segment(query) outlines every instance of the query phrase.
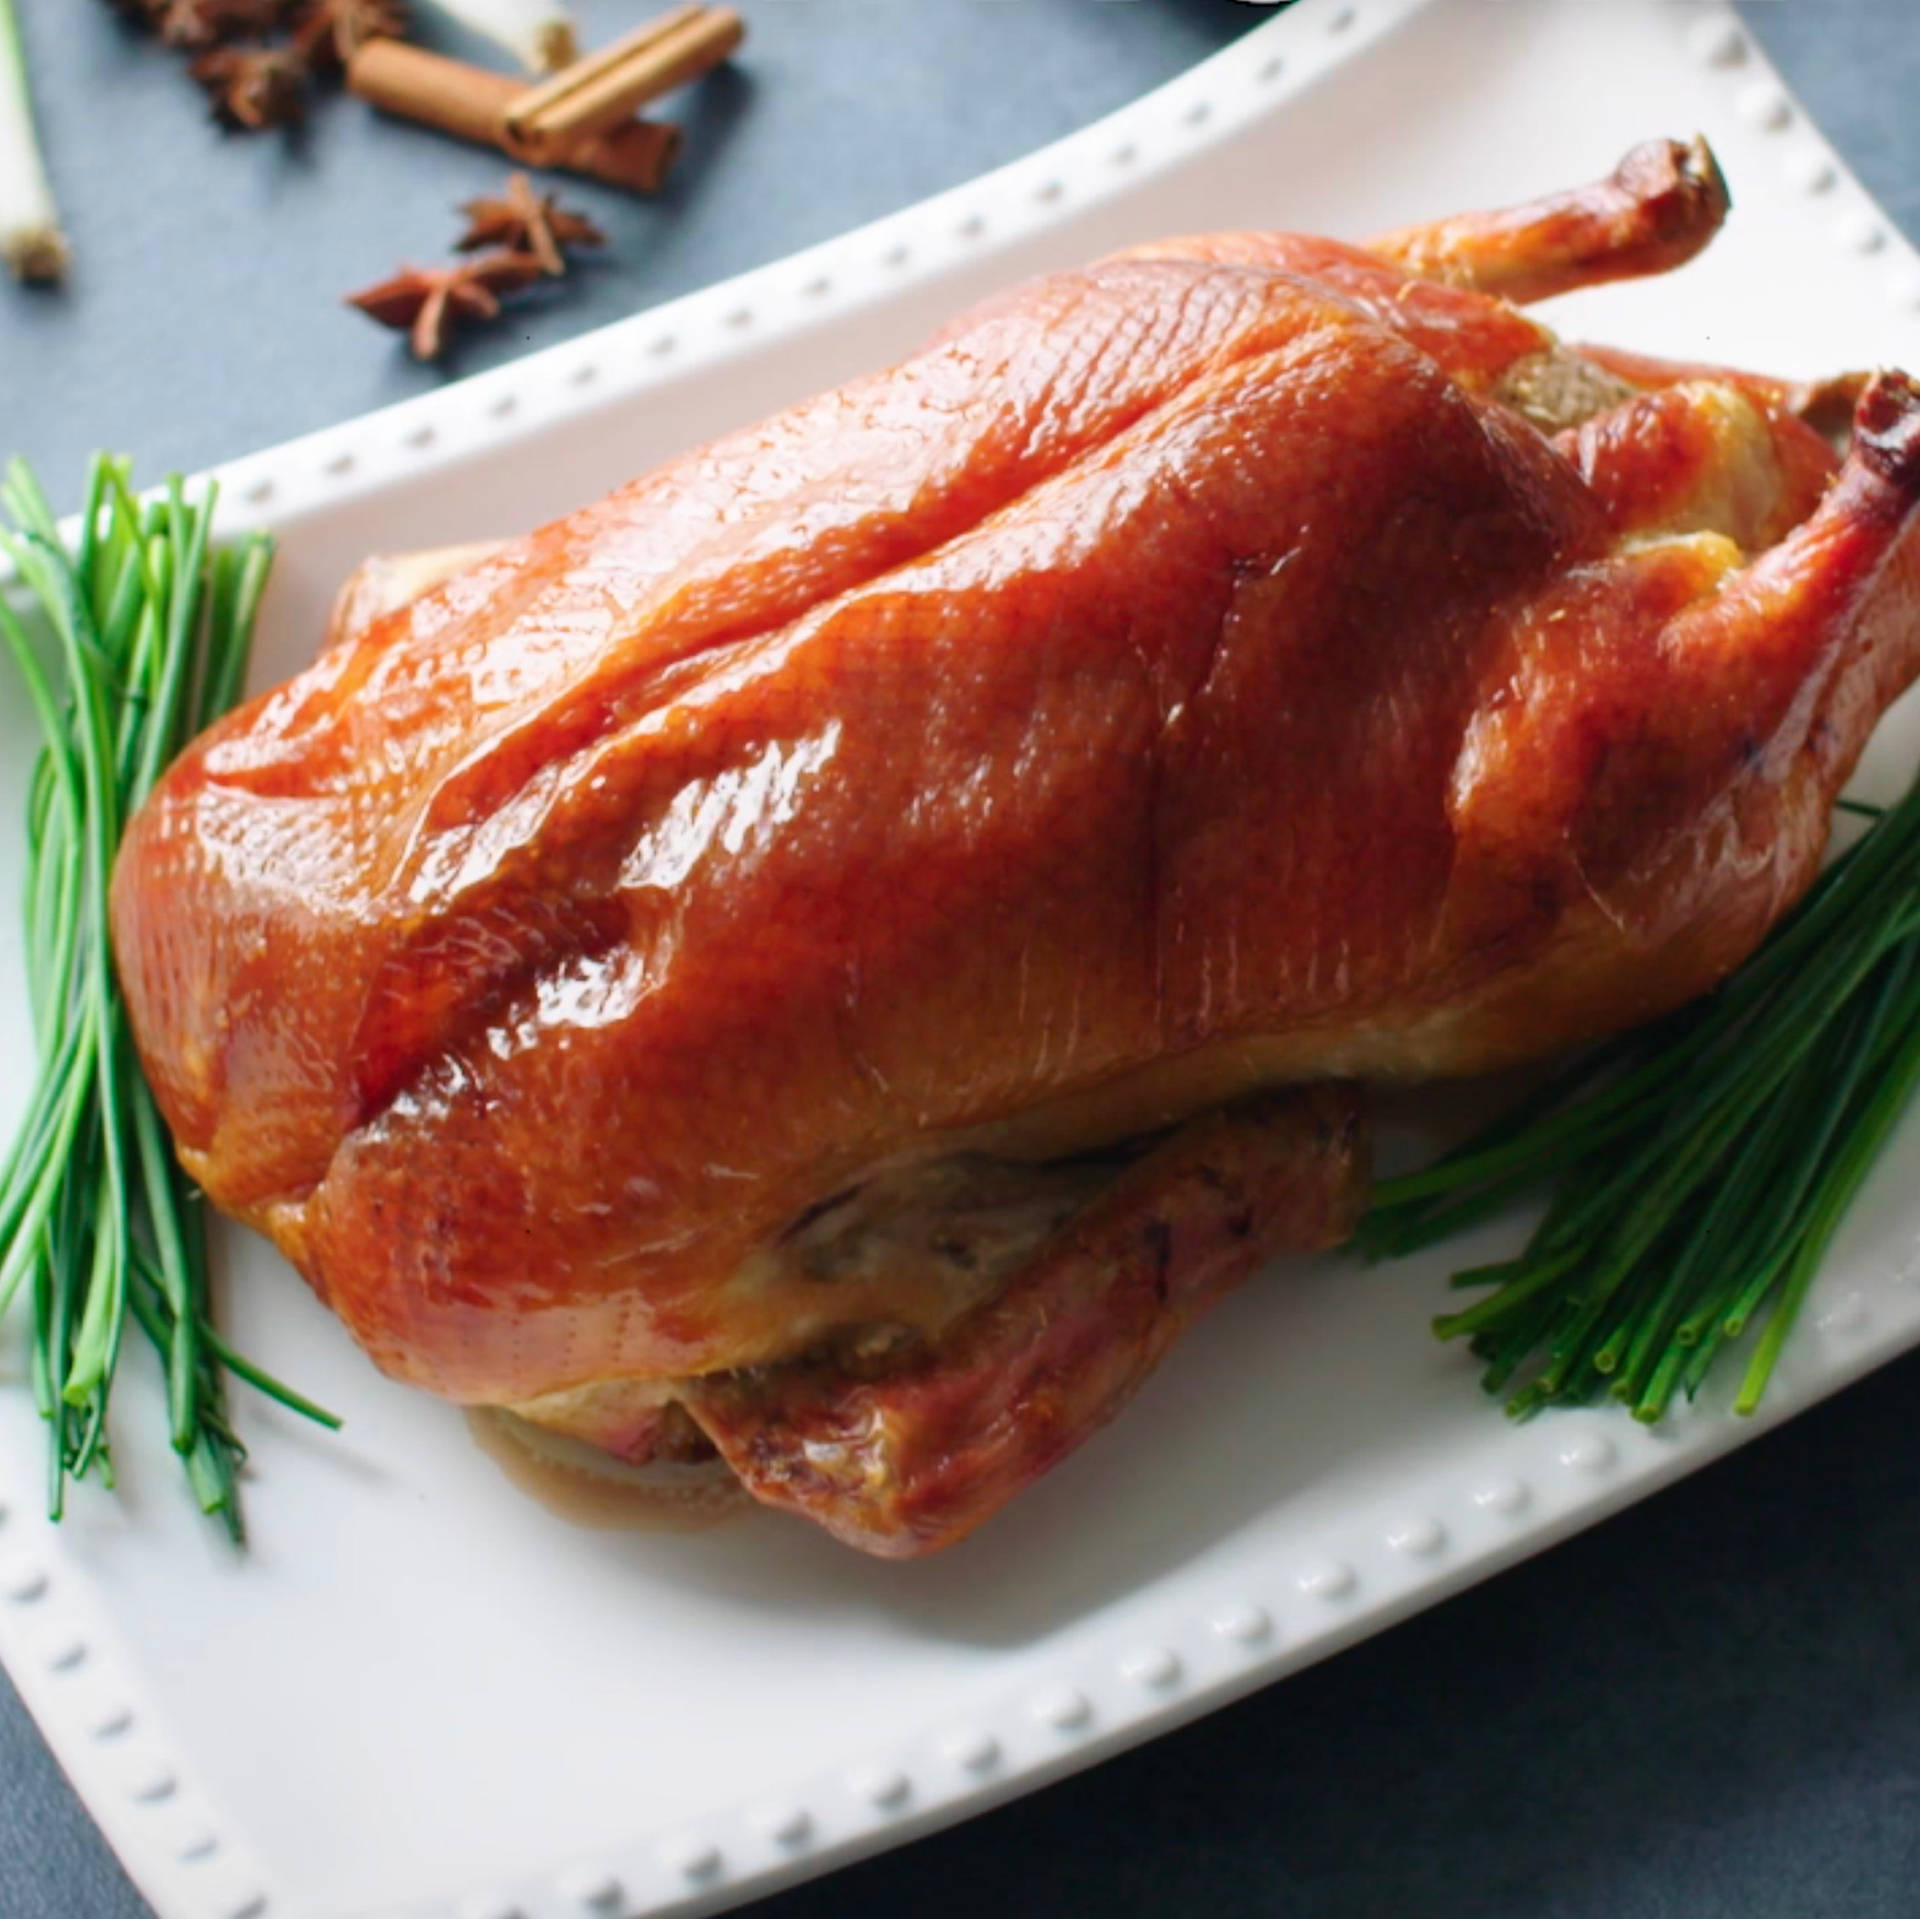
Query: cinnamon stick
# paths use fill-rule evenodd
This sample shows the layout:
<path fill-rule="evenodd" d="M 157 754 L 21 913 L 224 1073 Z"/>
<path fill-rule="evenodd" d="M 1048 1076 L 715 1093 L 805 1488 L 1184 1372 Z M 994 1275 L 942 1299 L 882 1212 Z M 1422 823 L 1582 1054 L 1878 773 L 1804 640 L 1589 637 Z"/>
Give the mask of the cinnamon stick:
<path fill-rule="evenodd" d="M 508 114 L 510 132 L 521 138 L 528 123 L 537 120 L 586 85 L 600 78 L 699 19 L 706 10 L 701 0 L 686 0 L 604 47 L 581 56 L 524 91 Z"/>
<path fill-rule="evenodd" d="M 668 123 L 628 119 L 573 142 L 558 142 L 536 163 L 506 133 L 506 116 L 512 104 L 530 89 L 515 77 L 450 59 L 393 38 L 369 38 L 355 51 L 346 68 L 348 89 L 376 107 L 475 143 L 493 146 L 522 161 L 582 174 L 634 192 L 651 193 L 661 188 L 681 145 L 680 129 Z"/>
<path fill-rule="evenodd" d="M 526 92 L 508 109 L 507 133 L 529 163 L 540 164 L 579 141 L 617 125 L 639 107 L 708 72 L 731 55 L 744 40 L 745 25 L 733 8 L 680 6 Z"/>

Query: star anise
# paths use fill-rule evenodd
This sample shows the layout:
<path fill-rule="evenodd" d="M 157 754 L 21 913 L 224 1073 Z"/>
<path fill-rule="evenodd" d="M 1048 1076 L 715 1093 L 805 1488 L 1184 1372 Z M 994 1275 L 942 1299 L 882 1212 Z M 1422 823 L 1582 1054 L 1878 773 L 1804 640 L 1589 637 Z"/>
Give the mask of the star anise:
<path fill-rule="evenodd" d="M 306 61 L 291 46 L 223 47 L 199 56 L 189 70 L 211 99 L 215 116 L 224 125 L 249 131 L 296 122 L 304 116 L 308 70 Z"/>
<path fill-rule="evenodd" d="M 150 0 L 145 10 L 163 44 L 192 51 L 205 51 L 236 37 L 267 32 L 278 24 L 283 11 L 282 0 Z"/>
<path fill-rule="evenodd" d="M 562 249 L 569 246 L 603 246 L 606 238 L 585 216 L 559 207 L 556 194 L 537 195 L 526 172 L 510 174 L 504 196 L 479 198 L 461 206 L 469 221 L 468 229 L 454 244 L 462 253 L 492 246 L 531 253 L 548 275 L 561 275 L 567 268 Z"/>
<path fill-rule="evenodd" d="M 412 351 L 420 360 L 435 360 L 444 350 L 450 325 L 458 319 L 492 320 L 501 312 L 500 295 L 523 288 L 541 277 L 541 263 L 529 253 L 500 250 L 445 268 L 423 269 L 408 266 L 393 278 L 347 296 L 347 302 L 389 328 L 409 329 Z"/>
<path fill-rule="evenodd" d="M 381 37 L 400 38 L 407 32 L 408 16 L 400 0 L 315 0 L 300 16 L 294 35 L 294 43 L 318 70 L 343 70 L 358 48 L 368 40 Z"/>

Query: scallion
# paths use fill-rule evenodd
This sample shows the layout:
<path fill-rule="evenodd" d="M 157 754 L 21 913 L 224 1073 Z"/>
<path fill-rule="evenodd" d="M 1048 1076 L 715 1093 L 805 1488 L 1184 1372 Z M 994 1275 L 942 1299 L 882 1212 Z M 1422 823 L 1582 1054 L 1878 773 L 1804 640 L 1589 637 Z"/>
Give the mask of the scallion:
<path fill-rule="evenodd" d="M 553 71 L 570 64 L 577 56 L 577 40 L 572 16 L 558 0 L 435 0 L 440 9 L 472 31 L 497 43 L 529 70 L 537 72 Z"/>
<path fill-rule="evenodd" d="M 1546 1210 L 1518 1258 L 1456 1275 L 1456 1284 L 1492 1288 L 1473 1304 L 1434 1323 L 1441 1338 L 1465 1338 L 1485 1364 L 1483 1384 L 1518 1414 L 1610 1396 L 1647 1423 L 1661 1419 L 1678 1393 L 1689 1397 L 1756 1320 L 1762 1321 L 1733 1404 L 1743 1414 L 1757 1408 L 1828 1246 L 1920 1080 L 1920 780 L 1887 810 L 1841 803 L 1873 823 L 1719 991 L 1571 1066 L 1517 1111 L 1424 1170 L 1381 1184 L 1356 1243 L 1371 1258 L 1399 1256 L 1436 1243 L 1523 1196 L 1546 1193 Z"/>
<path fill-rule="evenodd" d="M 12 657 L 41 733 L 41 751 L 28 783 L 29 856 L 24 900 L 28 987 L 40 1070 L 10 1154 L 0 1165 L 0 1311 L 23 1286 L 32 1305 L 31 1375 L 40 1411 L 51 1427 L 49 1510 L 59 1517 L 70 1478 L 112 1479 L 108 1405 L 129 1314 L 154 1346 L 165 1374 L 168 1434 L 199 1504 L 241 1537 L 236 1478 L 244 1453 L 225 1410 L 228 1373 L 330 1427 L 336 1420 L 234 1353 L 213 1325 L 203 1203 L 180 1169 L 133 1049 L 112 967 L 107 910 L 109 876 L 122 829 L 179 749 L 236 699 L 241 686 L 272 542 L 256 533 L 225 549 L 211 545 L 214 488 L 191 501 L 177 476 L 144 508 L 131 494 L 125 461 L 95 460 L 74 542 L 66 540 L 30 471 L 16 460 L 0 480 L 0 546 L 25 592 L 0 593 L 0 645 Z"/>
<path fill-rule="evenodd" d="M 64 276 L 69 252 L 60 225 L 35 126 L 23 41 L 13 0 L 0 0 L 0 256 L 18 280 L 55 282 Z"/>

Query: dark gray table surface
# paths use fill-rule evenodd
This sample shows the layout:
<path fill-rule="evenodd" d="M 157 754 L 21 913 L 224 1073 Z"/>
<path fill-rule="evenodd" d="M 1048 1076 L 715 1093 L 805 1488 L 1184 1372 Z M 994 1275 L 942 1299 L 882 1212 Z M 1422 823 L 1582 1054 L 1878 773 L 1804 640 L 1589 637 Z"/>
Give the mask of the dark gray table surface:
<path fill-rule="evenodd" d="M 1918 1356 L 1626 1515 L 1329 1663 L 1145 1748 L 977 1821 L 762 1904 L 764 1919 L 879 1913 L 1307 1915 L 1307 1919 L 1663 1919 L 1920 1912 L 1920 1451 L 1908 1393 L 1920 1394 Z M 1260 17 L 1232 0 L 744 0 L 754 40 L 750 70 L 707 85 L 691 115 L 687 164 L 658 204 L 580 190 L 617 244 L 516 323 L 470 341 L 446 374 L 416 367 L 333 303 L 338 291 L 445 246 L 449 203 L 490 186 L 497 163 L 335 106 L 295 143 L 222 141 L 170 65 L 127 39 L 94 0 L 22 0 L 52 154 L 80 265 L 64 295 L 0 295 L 0 452 L 26 452 L 65 496 L 91 446 L 134 441 L 147 469 L 204 464 L 326 424 L 771 258 L 971 176 L 1102 114 L 1222 44 Z M 1920 231 L 1920 11 L 1913 0 L 1776 0 L 1747 14 L 1817 118 L 1907 232 Z M 136 1919 L 144 1912 L 14 1698 L 0 1683 L 0 1919 Z M 583 0 L 579 10 L 599 37 L 637 9 L 616 0 Z"/>

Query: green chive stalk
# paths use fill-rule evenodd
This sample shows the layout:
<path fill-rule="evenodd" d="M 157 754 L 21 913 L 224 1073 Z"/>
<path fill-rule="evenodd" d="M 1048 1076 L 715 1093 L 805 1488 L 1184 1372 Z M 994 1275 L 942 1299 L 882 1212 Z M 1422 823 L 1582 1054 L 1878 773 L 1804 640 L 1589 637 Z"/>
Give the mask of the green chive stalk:
<path fill-rule="evenodd" d="M 235 1353 L 213 1324 L 205 1205 L 178 1165 L 131 1041 L 110 954 L 107 889 L 123 829 L 179 750 L 238 697 L 273 548 L 260 533 L 219 548 L 211 542 L 215 488 L 192 501 L 176 475 L 156 501 L 135 500 L 124 460 L 94 461 L 75 540 L 65 539 L 33 475 L 17 460 L 0 476 L 0 549 L 18 578 L 15 591 L 0 590 L 0 648 L 11 658 L 43 742 L 28 783 L 25 927 L 29 1005 L 40 1070 L 10 1152 L 0 1163 L 0 1313 L 24 1289 L 32 1316 L 30 1373 L 39 1410 L 50 1426 L 49 1511 L 59 1518 L 71 1479 L 113 1480 L 108 1405 L 129 1317 L 156 1350 L 165 1376 L 168 1437 L 200 1507 L 242 1537 L 237 1481 L 244 1454 L 227 1412 L 229 1374 L 329 1427 L 334 1418 Z"/>
<path fill-rule="evenodd" d="M 1758 1407 L 1826 1250 L 1920 1080 L 1920 780 L 1887 812 L 1842 802 L 1874 820 L 1755 954 L 1715 993 L 1571 1066 L 1515 1111 L 1424 1170 L 1381 1184 L 1356 1240 L 1368 1258 L 1396 1257 L 1439 1242 L 1518 1199 L 1545 1194 L 1547 1207 L 1524 1250 L 1512 1260 L 1455 1274 L 1455 1286 L 1489 1288 L 1474 1304 L 1434 1321 L 1441 1339 L 1465 1338 L 1485 1366 L 1483 1382 L 1516 1416 L 1610 1397 L 1652 1424 L 1683 1394 L 1690 1399 L 1733 1344 L 1761 1322 L 1734 1403 L 1744 1415 Z"/>

